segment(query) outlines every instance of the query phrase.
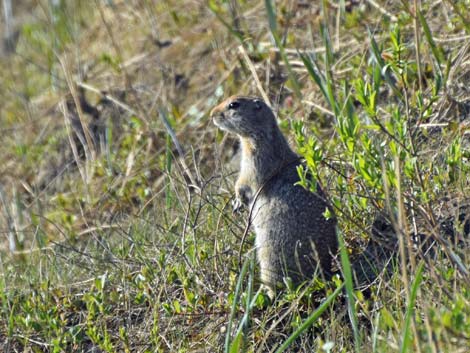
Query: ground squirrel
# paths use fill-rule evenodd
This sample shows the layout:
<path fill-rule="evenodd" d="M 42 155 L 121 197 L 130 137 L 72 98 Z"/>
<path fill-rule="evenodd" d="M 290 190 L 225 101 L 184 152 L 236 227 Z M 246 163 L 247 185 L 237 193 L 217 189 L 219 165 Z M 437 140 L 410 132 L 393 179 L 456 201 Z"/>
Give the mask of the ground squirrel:
<path fill-rule="evenodd" d="M 211 115 L 216 126 L 239 137 L 242 151 L 240 172 L 235 187 L 237 201 L 252 208 L 250 223 L 254 226 L 256 237 L 256 248 L 260 271 L 261 282 L 268 287 L 268 295 L 273 296 L 279 283 L 283 282 L 283 277 L 289 277 L 295 285 L 311 278 L 318 267 L 326 274 L 331 273 L 332 255 L 336 253 L 338 245 L 335 230 L 335 222 L 333 218 L 327 220 L 323 215 L 328 206 L 320 189 L 315 194 L 296 184 L 299 180 L 297 166 L 301 164 L 299 156 L 293 152 L 278 126 L 273 112 L 261 99 L 254 97 L 234 96 L 224 101 L 212 110 Z"/>

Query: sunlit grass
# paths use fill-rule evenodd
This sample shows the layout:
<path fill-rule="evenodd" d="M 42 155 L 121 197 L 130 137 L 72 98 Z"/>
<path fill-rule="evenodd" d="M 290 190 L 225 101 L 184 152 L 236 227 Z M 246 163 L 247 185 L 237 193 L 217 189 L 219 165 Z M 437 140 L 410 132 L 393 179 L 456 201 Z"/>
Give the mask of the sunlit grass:
<path fill-rule="evenodd" d="M 469 245 L 467 223 L 468 163 L 466 78 L 468 74 L 468 26 L 462 1 L 442 9 L 423 2 L 418 13 L 403 3 L 382 4 L 347 2 L 298 3 L 286 1 L 242 2 L 143 1 L 63 2 L 52 9 L 51 1 L 16 4 L 18 39 L 15 53 L 2 55 L 0 95 L 0 188 L 0 343 L 4 352 L 51 352 L 100 350 L 107 352 L 263 351 L 322 352 L 466 352 L 470 341 Z M 331 200 L 345 245 L 337 261 L 340 275 L 327 282 L 317 279 L 299 288 L 289 288 L 272 302 L 259 289 L 251 232 L 240 255 L 238 251 L 247 216 L 231 214 L 231 203 L 237 163 L 231 138 L 219 134 L 208 119 L 208 110 L 224 97 L 234 94 L 267 94 L 277 112 L 284 132 L 295 138 L 297 150 L 305 157 L 305 167 L 320 181 Z M 353 272 L 378 213 L 387 215 L 390 227 L 384 231 L 385 237 L 393 235 L 398 248 L 390 264 L 379 277 L 365 293 L 355 288 Z M 420 243 L 436 242 L 434 248 L 417 248 Z M 302 186 L 310 187 L 308 178 L 301 179 Z"/>

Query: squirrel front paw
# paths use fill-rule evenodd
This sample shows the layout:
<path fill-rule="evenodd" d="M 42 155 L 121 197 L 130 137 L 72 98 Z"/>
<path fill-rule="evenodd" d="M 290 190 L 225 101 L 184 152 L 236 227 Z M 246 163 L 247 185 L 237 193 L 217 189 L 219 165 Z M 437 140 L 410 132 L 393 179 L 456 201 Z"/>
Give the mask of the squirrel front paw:
<path fill-rule="evenodd" d="M 238 212 L 242 210 L 244 207 L 249 205 L 251 201 L 252 197 L 252 192 L 250 187 L 246 185 L 240 185 L 236 187 L 236 196 L 233 207 L 234 212 Z"/>
<path fill-rule="evenodd" d="M 232 202 L 232 213 L 234 214 L 242 212 L 244 210 L 244 206 L 245 206 L 241 200 L 239 199 L 241 198 L 236 197 Z"/>

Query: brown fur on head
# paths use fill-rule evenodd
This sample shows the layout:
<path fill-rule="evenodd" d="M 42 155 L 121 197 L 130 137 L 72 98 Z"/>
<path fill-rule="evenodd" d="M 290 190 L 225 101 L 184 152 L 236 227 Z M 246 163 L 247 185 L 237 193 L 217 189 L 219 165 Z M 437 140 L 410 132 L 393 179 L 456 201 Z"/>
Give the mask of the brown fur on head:
<path fill-rule="evenodd" d="M 256 135 L 272 131 L 277 125 L 274 115 L 270 108 L 260 98 L 244 96 L 232 96 L 221 103 L 212 110 L 210 115 L 216 125 L 223 130 L 236 134 L 242 137 L 252 137 L 256 138 Z"/>

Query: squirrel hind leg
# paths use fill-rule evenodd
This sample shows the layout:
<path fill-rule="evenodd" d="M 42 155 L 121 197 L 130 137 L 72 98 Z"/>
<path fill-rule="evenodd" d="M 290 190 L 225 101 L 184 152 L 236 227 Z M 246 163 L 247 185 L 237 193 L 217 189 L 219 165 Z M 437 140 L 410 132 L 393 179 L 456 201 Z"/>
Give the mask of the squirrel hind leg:
<path fill-rule="evenodd" d="M 276 275 L 271 268 L 267 268 L 263 262 L 260 262 L 260 274 L 261 290 L 265 291 L 266 293 L 269 297 L 271 301 L 275 301 L 274 300 L 276 296 L 277 283 L 276 279 Z"/>
<path fill-rule="evenodd" d="M 276 297 L 276 293 L 275 289 L 274 289 L 270 286 L 266 284 L 261 284 L 260 289 L 261 291 L 266 293 L 269 298 L 271 302 L 275 302 L 274 301 Z"/>

